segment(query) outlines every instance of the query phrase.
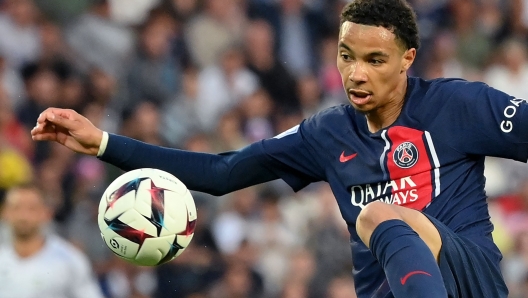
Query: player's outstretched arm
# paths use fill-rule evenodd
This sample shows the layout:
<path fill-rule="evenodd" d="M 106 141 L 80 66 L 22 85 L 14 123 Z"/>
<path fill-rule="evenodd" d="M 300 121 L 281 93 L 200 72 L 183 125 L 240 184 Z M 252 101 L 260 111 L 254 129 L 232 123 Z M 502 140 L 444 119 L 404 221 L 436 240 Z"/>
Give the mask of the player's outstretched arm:
<path fill-rule="evenodd" d="M 36 125 L 31 131 L 32 139 L 38 141 L 54 141 L 59 143 L 76 152 L 91 155 L 97 155 L 103 136 L 103 132 L 92 124 L 87 118 L 72 110 L 68 109 L 48 108 L 38 116 Z"/>
<path fill-rule="evenodd" d="M 249 186 L 280 178 L 265 165 L 266 156 L 256 145 L 247 147 L 240 150 L 218 154 L 211 154 L 166 148 L 145 143 L 119 135 L 108 135 L 102 150 L 99 152 L 103 139 L 104 132 L 97 128 L 85 117 L 72 110 L 49 108 L 40 115 L 35 126 L 31 132 L 33 139 L 37 141 L 55 141 L 76 152 L 95 156 L 97 155 L 101 160 L 127 171 L 139 168 L 154 168 L 164 170 L 178 177 L 189 189 L 219 195 Z"/>

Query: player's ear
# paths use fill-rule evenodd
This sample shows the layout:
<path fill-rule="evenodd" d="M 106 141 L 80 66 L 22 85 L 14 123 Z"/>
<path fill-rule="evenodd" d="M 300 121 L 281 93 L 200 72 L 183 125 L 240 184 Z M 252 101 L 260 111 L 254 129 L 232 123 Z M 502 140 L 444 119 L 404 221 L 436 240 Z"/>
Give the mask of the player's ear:
<path fill-rule="evenodd" d="M 415 59 L 416 55 L 416 49 L 414 48 L 410 48 L 412 49 L 407 49 L 403 54 L 402 58 L 401 69 L 400 73 L 406 72 L 411 66 L 413 63 Z"/>

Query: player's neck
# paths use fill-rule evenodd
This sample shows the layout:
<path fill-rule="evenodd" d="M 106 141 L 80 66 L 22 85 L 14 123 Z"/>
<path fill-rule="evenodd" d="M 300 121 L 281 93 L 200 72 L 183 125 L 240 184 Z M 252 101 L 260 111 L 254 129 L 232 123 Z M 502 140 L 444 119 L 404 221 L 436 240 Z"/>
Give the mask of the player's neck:
<path fill-rule="evenodd" d="M 374 133 L 393 124 L 397 119 L 401 112 L 404 104 L 407 87 L 407 78 L 401 83 L 390 96 L 391 99 L 384 105 L 370 112 L 366 113 L 367 122 L 368 128 L 371 133 Z"/>
<path fill-rule="evenodd" d="M 41 235 L 36 235 L 36 236 L 29 238 L 22 239 L 14 237 L 13 242 L 13 246 L 16 253 L 19 257 L 24 258 L 30 257 L 34 255 L 40 251 L 44 247 L 45 243 L 45 237 Z"/>

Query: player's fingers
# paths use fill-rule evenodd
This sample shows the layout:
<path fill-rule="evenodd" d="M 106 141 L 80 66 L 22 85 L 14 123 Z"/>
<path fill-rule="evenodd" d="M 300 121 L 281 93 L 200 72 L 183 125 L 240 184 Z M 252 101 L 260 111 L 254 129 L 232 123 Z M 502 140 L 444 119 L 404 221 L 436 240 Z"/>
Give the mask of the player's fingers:
<path fill-rule="evenodd" d="M 43 123 L 53 114 L 59 114 L 62 109 L 56 108 L 48 108 L 42 112 L 37 119 L 37 124 L 39 123 Z"/>
<path fill-rule="evenodd" d="M 80 127 L 78 126 L 80 125 L 79 121 L 76 121 L 75 117 L 71 114 L 66 112 L 58 111 L 57 113 L 53 112 L 47 114 L 46 119 L 48 121 L 53 124 L 64 128 L 68 130 L 75 130 Z"/>
<path fill-rule="evenodd" d="M 32 139 L 36 141 L 56 141 L 57 139 L 57 134 L 53 132 L 43 132 L 45 133 L 40 133 L 32 135 Z"/>
<path fill-rule="evenodd" d="M 35 127 L 31 130 L 31 135 L 33 135 L 45 132 L 51 132 L 55 131 L 55 126 L 51 123 L 49 121 L 45 121 L 47 122 L 36 123 Z"/>

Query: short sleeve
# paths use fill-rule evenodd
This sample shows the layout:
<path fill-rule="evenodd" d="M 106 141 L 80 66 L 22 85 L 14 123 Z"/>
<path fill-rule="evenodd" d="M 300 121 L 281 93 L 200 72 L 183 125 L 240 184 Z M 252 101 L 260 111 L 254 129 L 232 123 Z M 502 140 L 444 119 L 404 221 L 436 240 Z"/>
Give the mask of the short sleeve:
<path fill-rule="evenodd" d="M 428 114 L 431 119 L 423 119 L 428 124 L 426 129 L 440 133 L 449 145 L 460 153 L 508 158 L 525 162 L 528 157 L 528 102 L 524 99 L 516 98 L 480 82 L 469 82 L 460 80 L 441 81 L 431 88 L 431 92 L 425 97 L 421 109 L 417 109 L 416 113 Z"/>

